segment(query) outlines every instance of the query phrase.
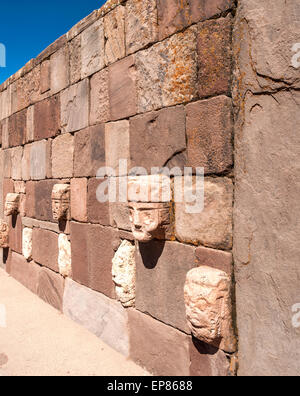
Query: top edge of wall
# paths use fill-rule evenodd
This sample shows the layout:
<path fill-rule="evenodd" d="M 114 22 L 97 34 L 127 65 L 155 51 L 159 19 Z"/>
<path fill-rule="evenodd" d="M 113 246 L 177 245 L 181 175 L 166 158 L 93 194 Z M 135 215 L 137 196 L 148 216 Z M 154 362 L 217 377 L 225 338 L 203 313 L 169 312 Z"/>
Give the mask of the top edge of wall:
<path fill-rule="evenodd" d="M 94 11 L 86 17 L 80 21 L 74 26 L 65 34 L 52 43 L 43 51 L 35 58 L 26 63 L 21 69 L 11 76 L 4 82 L 0 86 L 0 93 L 7 89 L 10 85 L 28 73 L 36 66 L 46 59 L 61 48 L 68 42 L 77 36 L 84 30 L 92 24 L 99 19 L 104 16 L 116 7 L 126 2 L 128 0 L 107 0 L 105 4 L 101 8 Z"/>

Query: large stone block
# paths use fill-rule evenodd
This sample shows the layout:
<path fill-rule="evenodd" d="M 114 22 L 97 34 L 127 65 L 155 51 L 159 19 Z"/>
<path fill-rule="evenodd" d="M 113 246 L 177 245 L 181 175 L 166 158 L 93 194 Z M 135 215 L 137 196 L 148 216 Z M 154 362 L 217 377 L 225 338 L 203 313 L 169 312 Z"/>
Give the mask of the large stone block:
<path fill-rule="evenodd" d="M 124 230 L 131 231 L 130 212 L 128 207 L 128 203 L 110 202 L 109 205 L 110 220 L 110 224 L 112 227 L 116 227 L 119 229 Z"/>
<path fill-rule="evenodd" d="M 204 207 L 202 212 L 200 206 L 196 209 L 194 214 L 193 204 L 184 202 L 175 202 L 175 230 L 177 238 L 183 242 L 198 244 L 213 248 L 226 249 L 231 249 L 232 245 L 232 229 L 233 197 L 233 184 L 231 180 L 227 178 L 206 178 L 204 184 Z M 186 195 L 189 191 L 195 193 L 203 191 L 203 185 L 196 188 L 195 179 L 192 186 L 186 186 Z M 187 207 L 191 206 L 193 210 Z"/>
<path fill-rule="evenodd" d="M 85 178 L 78 179 L 74 177 L 71 181 L 71 218 L 79 222 L 87 222 L 87 179 Z"/>
<path fill-rule="evenodd" d="M 145 167 L 149 173 L 152 167 L 164 167 L 178 153 L 183 152 L 186 148 L 185 113 L 184 106 L 179 106 L 174 108 L 164 109 L 158 112 L 153 112 L 137 116 L 130 120 L 130 151 L 131 167 Z M 177 166 L 181 166 L 185 164 L 178 161 Z"/>
<path fill-rule="evenodd" d="M 42 229 L 34 228 L 33 232 L 32 249 L 32 256 L 33 260 L 39 264 L 44 266 L 56 272 L 59 272 L 58 261 L 58 234 Z"/>
<path fill-rule="evenodd" d="M 77 83 L 81 78 L 81 35 L 79 35 L 69 42 L 69 46 L 70 66 L 70 83 L 73 84 Z"/>
<path fill-rule="evenodd" d="M 205 174 L 214 173 L 221 173 L 228 169 L 233 163 L 233 145 L 232 141 L 233 131 L 232 100 L 224 96 L 219 97 L 190 104 L 186 107 L 187 114 L 186 129 L 188 141 L 188 166 L 195 168 L 203 166 Z"/>
<path fill-rule="evenodd" d="M 129 355 L 129 345 L 128 324 L 127 311 L 118 303 L 109 299 L 101 294 L 84 287 L 67 278 L 64 295 L 63 313 L 73 320 L 86 328 L 115 350 L 128 357 Z"/>
<path fill-rule="evenodd" d="M 62 312 L 63 308 L 64 283 L 64 278 L 60 275 L 52 271 L 47 268 L 41 268 L 39 275 L 39 281 L 37 293 L 40 298 L 52 306 L 56 309 Z"/>
<path fill-rule="evenodd" d="M 129 0 L 126 4 L 126 53 L 131 54 L 137 51 L 158 40 L 157 8 L 155 0 L 146 0 L 142 1 L 136 0 Z"/>
<path fill-rule="evenodd" d="M 32 256 L 32 242 L 33 230 L 30 228 L 23 228 L 22 247 L 22 251 L 23 255 L 27 261 L 31 261 L 30 260 Z"/>
<path fill-rule="evenodd" d="M 30 171 L 31 179 L 34 180 L 42 180 L 46 178 L 47 148 L 47 142 L 48 141 L 44 140 L 42 141 L 36 142 L 31 145 L 30 152 Z"/>
<path fill-rule="evenodd" d="M 214 347 L 193 338 L 190 342 L 190 355 L 191 359 L 190 374 L 192 376 L 199 377 L 225 377 L 231 375 L 230 370 L 230 366 L 228 358 L 224 352 Z"/>
<path fill-rule="evenodd" d="M 61 95 L 61 120 L 62 132 L 65 133 L 77 131 L 85 128 L 88 126 L 89 118 L 89 80 L 85 79 L 77 84 L 70 87 L 64 91 Z"/>
<path fill-rule="evenodd" d="M 67 277 L 71 276 L 72 272 L 71 253 L 71 245 L 67 235 L 60 233 L 58 239 L 58 251 L 59 249 L 58 260 L 59 272 L 62 276 Z"/>
<path fill-rule="evenodd" d="M 45 61 L 41 63 L 40 80 L 40 93 L 42 94 L 50 90 L 51 88 L 51 67 L 50 62 L 49 60 L 45 60 Z"/>
<path fill-rule="evenodd" d="M 30 180 L 31 176 L 31 145 L 25 145 L 24 147 L 22 161 L 22 180 L 26 181 Z"/>
<path fill-rule="evenodd" d="M 158 10 L 159 37 L 160 40 L 162 40 L 178 31 L 182 30 L 191 23 L 189 4 L 189 0 L 158 0 L 157 4 Z"/>
<path fill-rule="evenodd" d="M 74 164 L 74 173 L 75 177 L 92 176 L 96 176 L 98 169 L 105 166 L 105 128 L 104 123 L 96 126 L 90 127 L 86 129 L 75 134 L 75 141 Z"/>
<path fill-rule="evenodd" d="M 50 59 L 51 77 L 51 94 L 55 94 L 61 91 L 66 88 L 69 84 L 69 58 L 68 47 L 64 46 L 52 55 Z"/>
<path fill-rule="evenodd" d="M 24 110 L 20 112 L 15 114 L 14 114 L 9 118 L 8 123 L 9 145 L 11 147 L 19 146 L 25 144 L 26 138 L 27 113 L 27 112 L 28 111 Z"/>
<path fill-rule="evenodd" d="M 83 31 L 81 35 L 81 77 L 84 78 L 104 68 L 105 64 L 105 59 L 104 42 L 105 44 L 103 20 L 98 20 L 92 25 Z"/>
<path fill-rule="evenodd" d="M 110 228 L 106 228 L 98 225 L 90 225 L 71 222 L 71 236 L 72 258 L 72 264 L 73 280 L 102 293 L 111 298 L 115 298 L 115 292 L 111 274 L 112 260 L 114 256 L 114 252 L 113 248 L 115 239 L 117 235 L 116 231 Z"/>
<path fill-rule="evenodd" d="M 102 224 L 100 225 L 108 226 L 110 225 L 109 208 L 109 202 L 103 203 L 98 201 L 97 194 L 97 190 L 101 183 L 106 181 L 103 179 L 91 178 L 88 182 L 88 193 L 87 208 L 88 222 L 91 223 Z"/>
<path fill-rule="evenodd" d="M 109 88 L 110 110 L 110 115 L 112 120 L 117 120 L 126 118 L 135 115 L 137 112 L 137 104 L 136 99 L 137 95 L 136 90 L 136 69 L 134 56 L 130 56 L 114 64 L 109 66 Z"/>
<path fill-rule="evenodd" d="M 74 137 L 70 134 L 65 134 L 60 136 L 53 140 L 52 145 L 52 174 L 54 178 L 65 178 L 73 176 L 73 169 L 74 147 Z"/>
<path fill-rule="evenodd" d="M 124 176 L 124 174 L 119 167 L 119 160 L 130 160 L 130 134 L 129 121 L 125 120 L 120 122 L 109 123 L 105 125 L 105 148 L 106 162 L 106 166 L 111 168 L 115 171 L 118 176 Z"/>
<path fill-rule="evenodd" d="M 27 288 L 34 293 L 37 294 L 39 279 L 41 268 L 36 264 L 32 262 L 27 262 L 25 258 L 21 255 L 14 252 L 12 252 L 10 259 L 10 275 Z"/>
<path fill-rule="evenodd" d="M 27 203 L 27 208 L 34 212 L 36 216 L 31 216 L 27 213 L 27 217 L 34 217 L 39 220 L 48 221 L 53 222 L 52 207 L 52 203 L 51 199 L 53 187 L 59 181 L 55 180 L 45 180 L 43 181 L 39 181 L 34 184 L 34 195 L 30 192 L 32 184 L 27 183 L 29 188 L 27 191 L 27 195 L 29 199 L 30 203 Z M 35 205 L 33 210 L 32 205 Z"/>
<path fill-rule="evenodd" d="M 22 224 L 22 220 L 20 215 L 15 215 L 10 217 L 9 222 L 9 246 L 11 250 L 18 253 L 22 256 L 22 229 L 23 231 Z"/>
<path fill-rule="evenodd" d="M 232 68 L 232 16 L 209 21 L 199 24 L 198 39 L 198 56 L 199 70 L 198 91 L 200 98 L 225 94 L 230 96 L 231 92 Z"/>
<path fill-rule="evenodd" d="M 170 327 L 165 325 L 158 321 L 133 309 L 129 309 L 128 313 L 129 317 L 130 351 L 130 358 L 141 366 L 146 368 L 149 372 L 159 376 L 189 376 L 190 372 L 190 360 L 189 345 L 190 337 Z"/>
<path fill-rule="evenodd" d="M 30 106 L 27 110 L 27 118 L 26 137 L 26 143 L 33 142 L 35 137 L 34 136 L 34 111 L 35 107 L 34 106 Z"/>
<path fill-rule="evenodd" d="M 11 175 L 12 179 L 17 180 L 21 180 L 22 178 L 22 163 L 23 151 L 23 147 L 16 147 L 12 149 L 11 150 L 11 164 L 12 166 L 11 171 Z"/>
<path fill-rule="evenodd" d="M 196 34 L 197 30 L 195 26 L 190 28 L 183 33 L 179 33 L 164 41 L 155 45 L 147 50 L 141 51 L 136 55 L 136 75 L 138 91 L 138 112 L 141 113 L 191 101 L 197 96 L 197 75 Z"/>
<path fill-rule="evenodd" d="M 12 149 L 7 149 L 9 150 L 4 150 L 4 171 L 3 169 L 4 177 L 7 178 L 11 178 L 12 163 L 11 162 L 11 155 Z"/>
<path fill-rule="evenodd" d="M 106 65 L 116 62 L 116 61 L 125 57 L 125 7 L 121 5 L 113 10 L 104 17 L 104 24 L 105 46 L 105 61 Z"/>
<path fill-rule="evenodd" d="M 191 22 L 196 22 L 205 20 L 221 14 L 230 9 L 234 7 L 234 0 L 200 0 L 202 1 L 196 0 L 189 0 L 190 8 L 190 12 Z"/>
<path fill-rule="evenodd" d="M 137 276 L 136 289 L 136 308 L 141 311 L 149 314 L 153 317 L 165 323 L 188 333 L 190 332 L 186 322 L 184 295 L 183 289 L 188 271 L 196 266 L 195 253 L 195 248 L 191 246 L 180 244 L 176 242 L 153 241 L 146 244 L 139 244 L 136 253 Z"/>
<path fill-rule="evenodd" d="M 217 250 L 203 247 L 199 246 L 196 250 L 196 258 L 199 266 L 205 266 L 213 268 L 218 269 L 225 272 L 229 275 L 231 275 L 233 270 L 233 260 L 232 253 Z"/>
<path fill-rule="evenodd" d="M 90 83 L 91 87 L 90 92 L 90 124 L 104 123 L 110 121 L 110 114 L 109 93 L 108 89 L 109 81 L 109 76 L 107 68 L 92 76 Z"/>
<path fill-rule="evenodd" d="M 8 119 L 4 119 L 6 120 L 1 121 L 0 127 L 1 131 L 1 138 L 2 148 L 5 149 L 9 148 L 9 136 L 8 123 Z M 1 105 L 1 101 L 0 103 Z"/>
<path fill-rule="evenodd" d="M 59 134 L 60 128 L 60 100 L 59 96 L 53 96 L 38 103 L 34 107 L 34 139 L 37 140 L 45 139 L 53 137 Z"/>

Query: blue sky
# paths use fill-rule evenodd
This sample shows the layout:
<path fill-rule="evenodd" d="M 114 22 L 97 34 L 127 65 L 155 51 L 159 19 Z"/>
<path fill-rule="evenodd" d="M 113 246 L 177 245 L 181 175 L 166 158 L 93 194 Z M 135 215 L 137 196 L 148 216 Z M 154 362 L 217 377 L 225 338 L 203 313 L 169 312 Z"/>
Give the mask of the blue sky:
<path fill-rule="evenodd" d="M 70 29 L 74 25 L 94 10 L 99 8 L 106 2 L 103 0 L 53 0 L 49 1 L 45 0 L 1 0 L 0 9 L 1 18 L 0 29 L 0 43 L 4 44 L 6 48 L 6 68 L 0 68 L 0 84 L 26 64 L 32 58 L 34 58 L 50 44 Z"/>

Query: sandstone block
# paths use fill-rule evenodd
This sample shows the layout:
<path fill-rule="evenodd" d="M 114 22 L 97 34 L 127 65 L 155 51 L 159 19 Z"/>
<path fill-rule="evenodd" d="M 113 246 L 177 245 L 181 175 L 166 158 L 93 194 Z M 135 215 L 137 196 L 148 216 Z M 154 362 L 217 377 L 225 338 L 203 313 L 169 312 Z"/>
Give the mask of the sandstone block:
<path fill-rule="evenodd" d="M 74 146 L 74 137 L 70 134 L 65 134 L 60 136 L 53 140 L 52 145 L 52 174 L 54 178 L 67 178 L 73 176 L 73 168 Z"/>
<path fill-rule="evenodd" d="M 35 218 L 35 206 L 36 202 L 35 199 L 35 190 L 36 182 L 31 181 L 27 181 L 29 182 L 26 182 L 26 215 L 31 218 Z"/>
<path fill-rule="evenodd" d="M 25 144 L 26 139 L 26 135 L 27 113 L 27 109 L 22 111 L 14 114 L 9 118 L 8 122 L 9 144 L 10 147 L 20 146 L 24 144 Z"/>
<path fill-rule="evenodd" d="M 116 62 L 116 61 L 125 57 L 125 6 L 119 6 L 107 14 L 104 18 L 104 24 L 105 46 L 105 61 L 106 65 Z"/>
<path fill-rule="evenodd" d="M 206 0 L 202 1 L 196 0 L 189 0 L 190 6 L 191 18 L 191 22 L 203 21 L 217 15 L 220 15 L 224 12 L 234 7 L 234 0 Z"/>
<path fill-rule="evenodd" d="M 198 92 L 200 97 L 205 97 L 226 94 L 230 95 L 231 86 L 232 60 L 231 38 L 232 34 L 232 17 L 228 16 L 227 18 L 222 18 L 205 22 L 199 25 L 198 38 L 198 57 L 199 69 Z"/>
<path fill-rule="evenodd" d="M 137 278 L 136 283 L 136 308 L 141 311 L 149 314 L 164 323 L 170 325 L 183 331 L 189 334 L 189 329 L 186 323 L 186 319 L 184 297 L 183 289 L 188 271 L 196 266 L 195 257 L 195 247 L 180 244 L 176 242 L 153 241 L 147 244 L 139 244 L 136 253 Z"/>
<path fill-rule="evenodd" d="M 202 266 L 197 268 L 192 269 L 187 275 L 184 291 L 187 318 L 188 324 L 194 336 L 201 341 L 219 348 L 230 353 L 235 352 L 236 348 L 236 342 L 233 329 L 232 320 L 231 283 L 231 278 L 225 272 L 209 267 Z"/>
<path fill-rule="evenodd" d="M 125 175 L 119 167 L 119 160 L 130 160 L 130 134 L 129 121 L 125 120 L 120 122 L 109 123 L 105 125 L 105 148 L 106 162 L 106 166 L 112 168 L 116 173 L 116 175 L 123 176 Z"/>
<path fill-rule="evenodd" d="M 109 203 L 110 223 L 111 226 L 122 230 L 131 231 L 130 213 L 129 211 L 128 204 L 126 203 L 121 203 L 117 202 L 115 203 Z"/>
<path fill-rule="evenodd" d="M 172 108 L 164 109 L 158 112 L 152 112 L 144 115 L 140 115 L 130 119 L 130 147 L 131 167 L 140 166 L 146 168 L 149 173 L 152 167 L 157 167 L 161 168 L 165 166 L 173 156 L 180 152 L 184 151 L 186 148 L 185 113 L 183 105 Z M 183 165 L 179 163 L 177 165 Z"/>
<path fill-rule="evenodd" d="M 54 137 L 59 134 L 60 128 L 60 96 L 52 96 L 52 97 L 35 104 L 34 109 L 34 139 L 39 140 Z"/>
<path fill-rule="evenodd" d="M 22 180 L 26 181 L 30 180 L 31 176 L 31 145 L 25 145 L 24 147 L 22 161 Z"/>
<path fill-rule="evenodd" d="M 4 151 L 4 177 L 7 178 L 11 178 L 12 167 L 11 158 L 12 149 L 9 149 Z"/>
<path fill-rule="evenodd" d="M 32 246 L 33 230 L 30 228 L 23 228 L 23 232 L 22 249 L 23 255 L 27 261 L 30 261 L 32 257 Z"/>
<path fill-rule="evenodd" d="M 126 118 L 134 115 L 137 113 L 136 90 L 136 69 L 134 56 L 130 56 L 114 64 L 109 66 L 109 88 L 110 110 L 110 115 L 112 120 L 117 120 Z"/>
<path fill-rule="evenodd" d="M 12 179 L 17 180 L 21 180 L 22 178 L 22 163 L 23 151 L 23 147 L 16 147 L 12 149 L 11 150 L 11 164 L 12 166 L 11 171 L 11 175 Z"/>
<path fill-rule="evenodd" d="M 196 259 L 200 267 L 201 266 L 205 266 L 220 270 L 227 273 L 228 275 L 232 275 L 233 265 L 233 260 L 232 253 L 228 252 L 220 251 L 203 247 L 198 247 L 196 250 Z"/>
<path fill-rule="evenodd" d="M 162 40 L 176 32 L 182 30 L 191 23 L 190 9 L 188 0 L 158 0 L 157 4 L 158 10 L 159 39 Z"/>
<path fill-rule="evenodd" d="M 125 308 L 134 307 L 135 305 L 136 272 L 135 251 L 135 247 L 131 242 L 124 240 L 115 255 L 112 261 L 112 275 L 116 290 L 116 294 L 118 299 Z"/>
<path fill-rule="evenodd" d="M 187 115 L 186 128 L 188 140 L 188 166 L 195 168 L 198 167 L 204 167 L 205 174 L 212 173 L 219 173 L 228 169 L 233 163 L 233 147 L 232 142 L 233 128 L 232 105 L 231 99 L 224 96 L 219 97 L 190 104 L 186 107 Z"/>
<path fill-rule="evenodd" d="M 97 190 L 101 183 L 104 182 L 104 179 L 91 178 L 88 182 L 88 191 L 87 208 L 88 222 L 93 223 L 109 226 L 110 225 L 109 210 L 109 202 L 103 203 L 99 202 L 97 195 Z"/>
<path fill-rule="evenodd" d="M 42 94 L 50 90 L 51 88 L 51 65 L 49 60 L 45 60 L 45 61 L 41 63 L 41 67 L 40 76 L 41 76 L 40 81 L 40 93 Z"/>
<path fill-rule="evenodd" d="M 9 148 L 9 134 L 8 123 L 8 119 L 1 121 L 1 132 L 2 148 L 5 149 Z"/>
<path fill-rule="evenodd" d="M 116 236 L 116 231 L 114 230 L 97 225 L 88 225 L 71 222 L 71 237 L 72 259 L 72 266 L 73 280 L 82 284 L 94 290 L 102 293 L 111 298 L 115 298 L 115 292 L 111 274 L 112 262 L 115 253 L 113 249 L 113 242 Z"/>
<path fill-rule="evenodd" d="M 208 247 L 220 249 L 230 249 L 232 246 L 232 222 L 233 200 L 233 185 L 231 180 L 226 178 L 221 178 L 217 179 L 207 178 L 204 183 L 204 207 L 202 211 L 200 207 L 194 206 L 197 203 L 176 202 L 175 207 L 175 230 L 177 238 L 181 241 L 196 244 L 201 244 Z M 203 193 L 203 186 L 196 187 L 195 178 L 192 186 L 186 186 L 186 193 L 190 192 L 197 195 Z"/>
<path fill-rule="evenodd" d="M 83 31 L 81 35 L 81 77 L 84 78 L 104 68 L 105 64 L 104 37 L 104 29 L 102 20 L 98 20 L 92 25 Z"/>
<path fill-rule="evenodd" d="M 109 76 L 107 68 L 92 76 L 90 82 L 90 124 L 104 123 L 110 121 L 110 115 L 109 92 L 108 88 L 109 82 Z"/>
<path fill-rule="evenodd" d="M 10 260 L 10 275 L 27 288 L 34 293 L 37 294 L 39 278 L 41 269 L 38 265 L 32 262 L 27 262 L 25 258 L 21 255 L 14 252 L 12 252 Z"/>
<path fill-rule="evenodd" d="M 69 60 L 68 47 L 64 46 L 52 55 L 50 59 L 51 75 L 51 90 L 52 94 L 56 94 L 66 88 L 69 84 Z"/>
<path fill-rule="evenodd" d="M 61 118 L 62 132 L 65 133 L 77 131 L 85 128 L 88 126 L 89 110 L 89 80 L 85 79 L 77 84 L 70 87 L 64 91 L 61 95 Z"/>
<path fill-rule="evenodd" d="M 63 310 L 64 314 L 87 329 L 113 348 L 125 356 L 129 356 L 129 339 L 127 326 L 128 324 L 127 313 L 120 304 L 98 293 L 76 283 L 67 278 L 65 288 Z"/>
<path fill-rule="evenodd" d="M 196 88 L 197 82 L 196 38 L 196 27 L 191 27 L 183 33 L 176 34 L 163 42 L 159 43 L 148 49 L 140 52 L 136 56 L 136 75 L 138 94 L 138 112 L 142 113 L 191 101 L 197 96 Z"/>
<path fill-rule="evenodd" d="M 26 143 L 33 142 L 34 140 L 34 111 L 35 107 L 34 106 L 30 106 L 27 110 L 27 116 L 26 139 Z"/>
<path fill-rule="evenodd" d="M 40 298 L 61 312 L 63 309 L 63 305 L 64 283 L 64 278 L 58 274 L 52 271 L 47 268 L 41 268 L 39 276 L 39 280 L 37 293 Z"/>
<path fill-rule="evenodd" d="M 46 180 L 40 181 L 35 183 L 34 188 L 34 201 L 31 200 L 30 193 L 26 192 L 29 196 L 30 201 L 29 210 L 32 202 L 33 203 L 35 216 L 31 216 L 39 220 L 48 221 L 53 222 L 52 209 L 52 203 L 51 198 L 53 187 L 59 181 L 55 180 Z M 27 216 L 30 217 L 29 215 L 27 212 Z"/>
<path fill-rule="evenodd" d="M 105 166 L 105 128 L 103 124 L 101 124 L 96 126 L 88 128 L 75 134 L 74 168 L 74 173 L 75 177 L 92 176 L 96 176 L 98 169 Z"/>
<path fill-rule="evenodd" d="M 32 257 L 35 262 L 48 268 L 55 272 L 59 272 L 58 261 L 58 236 L 56 233 L 41 229 L 37 228 L 33 228 L 32 247 Z"/>
<path fill-rule="evenodd" d="M 30 171 L 31 179 L 34 180 L 42 180 L 46 178 L 47 156 L 47 142 L 48 141 L 44 140 L 43 141 L 35 142 L 30 146 Z"/>
<path fill-rule="evenodd" d="M 9 225 L 9 246 L 11 250 L 18 253 L 22 255 L 22 220 L 20 215 L 15 215 L 11 217 L 10 218 L 8 223 Z"/>
<path fill-rule="evenodd" d="M 136 0 L 129 0 L 126 4 L 126 53 L 131 54 L 139 50 L 158 40 L 158 36 L 157 11 L 156 2 L 155 0 L 146 0 L 142 1 Z"/>
<path fill-rule="evenodd" d="M 87 181 L 86 177 L 81 179 L 72 179 L 71 182 L 71 217 L 75 220 L 81 222 L 87 222 Z"/>
<path fill-rule="evenodd" d="M 70 83 L 73 84 L 77 83 L 81 78 L 81 35 L 79 35 L 69 42 L 69 46 L 70 66 Z"/>
<path fill-rule="evenodd" d="M 187 376 L 191 373 L 189 369 L 190 365 L 189 343 L 190 337 L 170 327 L 163 324 L 156 320 L 133 309 L 128 309 L 129 321 L 130 347 L 130 358 L 141 366 L 146 368 L 152 374 L 162 376 Z"/>
<path fill-rule="evenodd" d="M 58 248 L 59 252 L 58 259 L 59 272 L 62 276 L 67 277 L 71 276 L 72 272 L 71 253 L 71 245 L 69 240 L 68 239 L 67 235 L 63 234 L 60 234 L 58 238 Z"/>

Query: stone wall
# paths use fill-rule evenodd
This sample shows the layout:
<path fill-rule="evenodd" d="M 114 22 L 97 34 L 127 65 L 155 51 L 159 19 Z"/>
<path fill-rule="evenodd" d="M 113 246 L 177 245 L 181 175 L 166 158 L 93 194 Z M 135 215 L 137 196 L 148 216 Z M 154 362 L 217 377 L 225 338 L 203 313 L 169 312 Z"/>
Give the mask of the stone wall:
<path fill-rule="evenodd" d="M 0 112 L 2 147 L 0 155 L 1 173 L 1 215 L 9 224 L 9 248 L 3 251 L 3 265 L 10 274 L 53 306 L 89 329 L 110 345 L 157 375 L 233 375 L 236 368 L 235 346 L 210 345 L 192 337 L 186 320 L 184 289 L 187 273 L 194 268 L 205 266 L 232 278 L 232 219 L 234 178 L 233 174 L 232 29 L 235 13 L 234 0 L 138 0 L 118 1 L 107 1 L 105 6 L 82 21 L 0 87 Z M 205 207 L 203 213 L 193 214 L 186 213 L 182 204 L 172 205 L 173 230 L 166 240 L 155 240 L 146 244 L 135 243 L 136 281 L 135 307 L 127 308 L 121 306 L 112 276 L 112 260 L 124 240 L 134 245 L 127 204 L 100 204 L 95 196 L 99 181 L 96 177 L 97 170 L 105 165 L 116 168 L 118 159 L 127 159 L 131 166 L 142 166 L 148 169 L 154 166 L 205 167 Z M 58 184 L 69 186 L 71 194 L 70 214 L 63 223 L 54 220 L 51 205 L 52 188 Z M 18 193 L 20 200 L 18 214 L 3 216 L 4 203 L 9 193 Z"/>

